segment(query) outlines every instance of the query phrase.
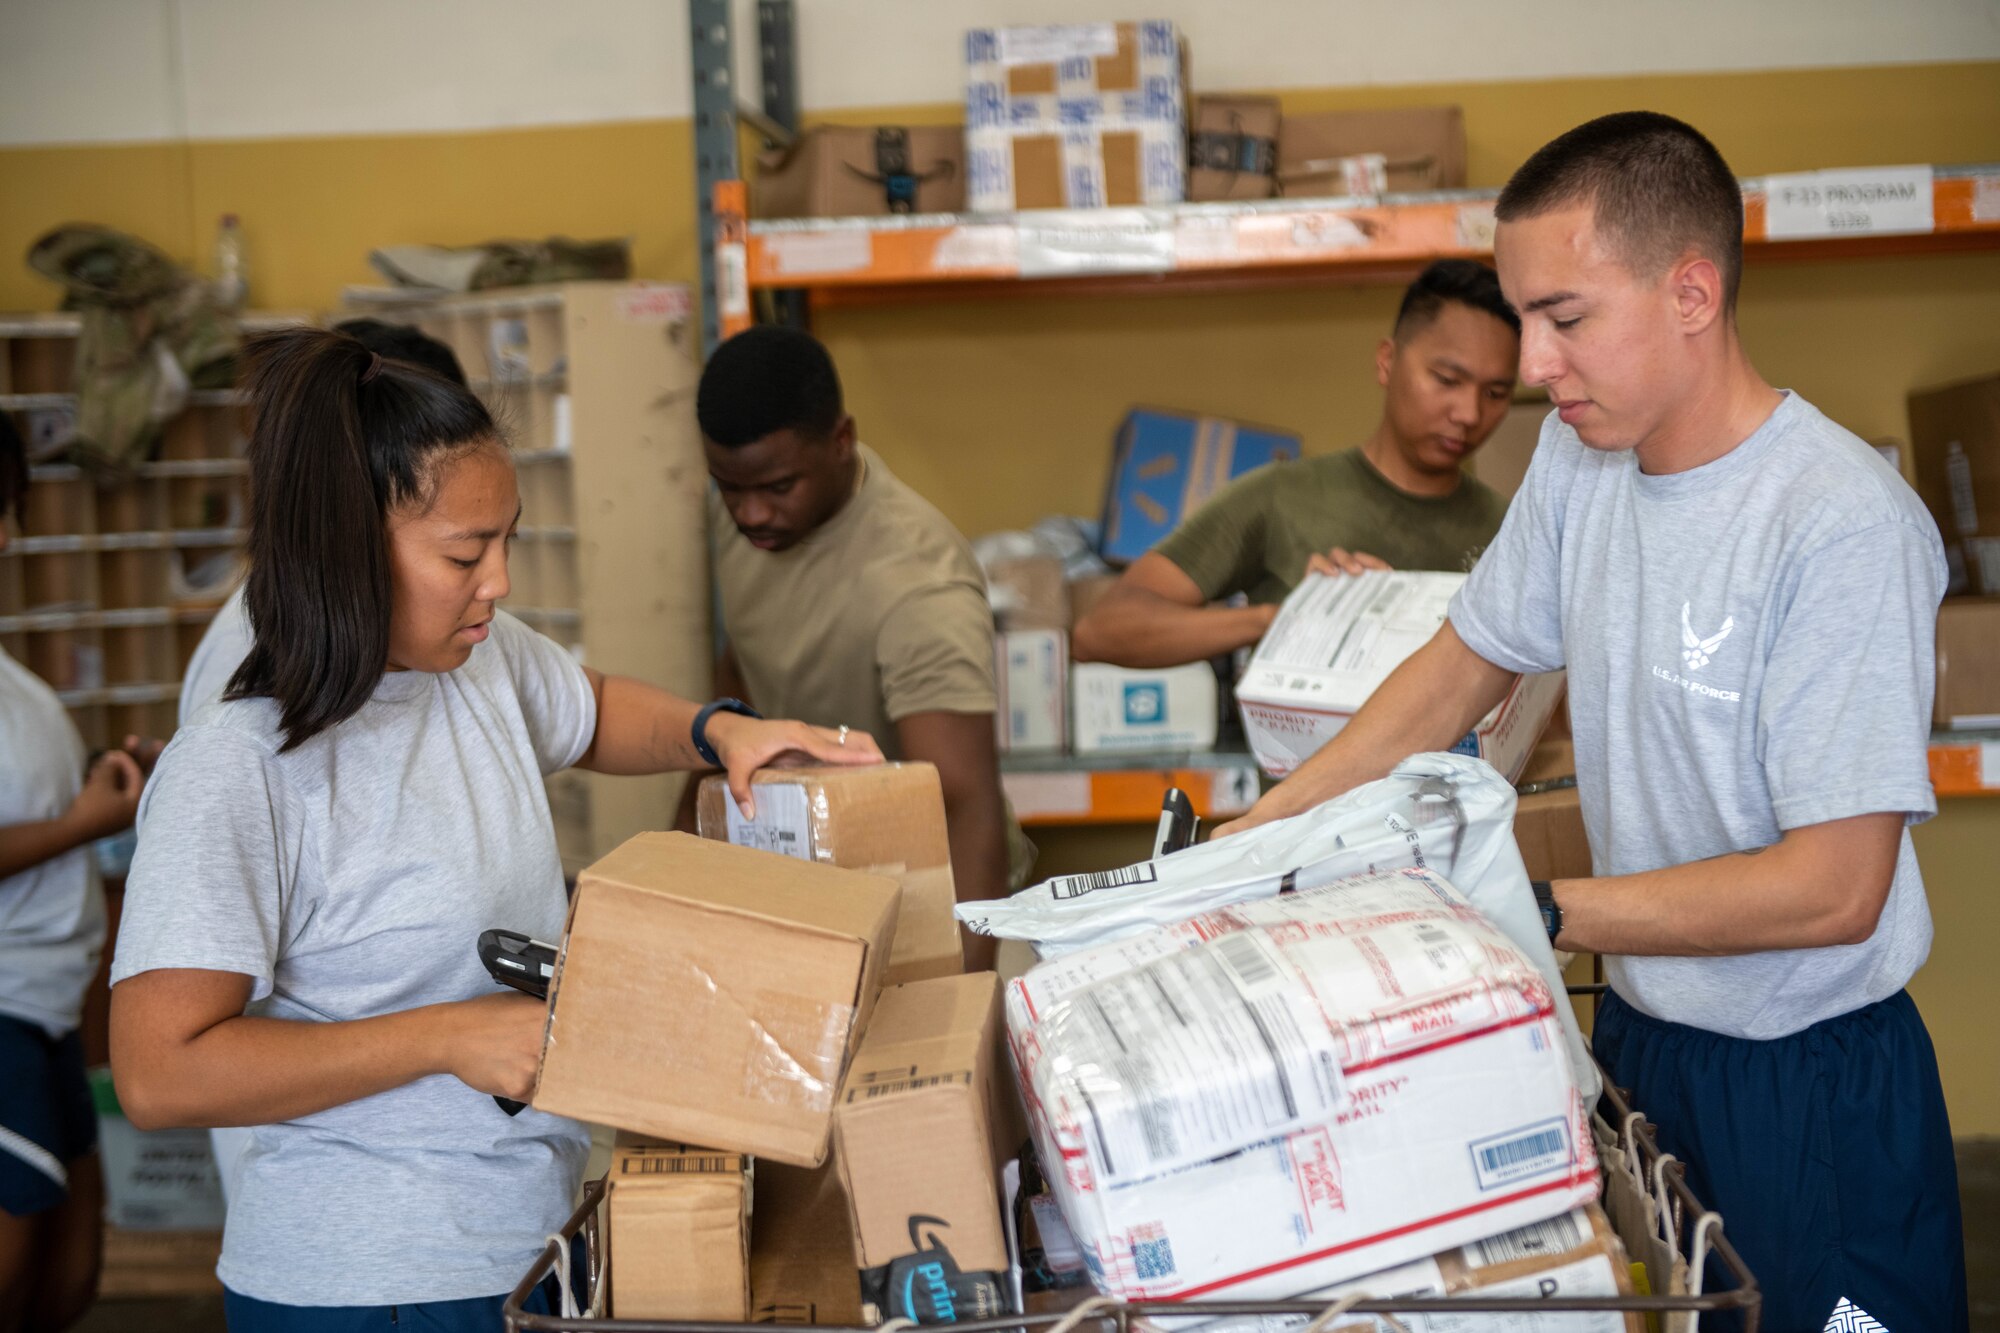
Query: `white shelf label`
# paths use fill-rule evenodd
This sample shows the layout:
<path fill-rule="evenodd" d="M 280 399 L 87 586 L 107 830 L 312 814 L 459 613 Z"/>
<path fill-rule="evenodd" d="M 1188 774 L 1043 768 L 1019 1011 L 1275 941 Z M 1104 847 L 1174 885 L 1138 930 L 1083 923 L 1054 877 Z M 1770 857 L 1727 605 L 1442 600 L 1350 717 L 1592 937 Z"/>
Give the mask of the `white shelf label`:
<path fill-rule="evenodd" d="M 859 271 L 868 268 L 872 262 L 872 238 L 865 229 L 845 229 L 825 232 L 810 232 L 774 235 L 767 238 L 766 247 L 779 274 L 786 276 L 806 276 Z"/>
<path fill-rule="evenodd" d="M 1015 230 L 1011 226 L 994 224 L 953 226 L 938 242 L 933 251 L 932 267 L 940 272 L 1000 270 L 1013 273 L 1019 265 L 1019 245 Z"/>
<path fill-rule="evenodd" d="M 1765 177 L 1767 238 L 1779 239 L 1845 235 L 1930 233 L 1933 229 L 1932 167 L 1926 165 L 1822 171 Z"/>
<path fill-rule="evenodd" d="M 1142 209 L 1099 208 L 1079 210 L 1039 210 L 1022 214 L 1018 222 L 1020 275 L 1026 277 L 1135 272 L 1167 272 L 1174 267 L 1174 230 L 1165 217 Z"/>
<path fill-rule="evenodd" d="M 1002 773 L 1003 789 L 1018 818 L 1025 819 L 1050 816 L 1088 816 L 1092 809 L 1090 776 L 1087 772 Z"/>
<path fill-rule="evenodd" d="M 1981 742 L 1980 748 L 1979 780 L 1982 788 L 2000 788 L 2000 742 Z"/>

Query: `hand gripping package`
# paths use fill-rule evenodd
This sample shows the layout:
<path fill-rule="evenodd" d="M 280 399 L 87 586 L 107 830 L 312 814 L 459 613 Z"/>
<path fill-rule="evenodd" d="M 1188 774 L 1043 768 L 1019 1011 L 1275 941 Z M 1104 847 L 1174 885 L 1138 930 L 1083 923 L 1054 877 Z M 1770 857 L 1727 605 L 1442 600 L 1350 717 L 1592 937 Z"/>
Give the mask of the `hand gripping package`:
<path fill-rule="evenodd" d="M 1303 814 L 1122 869 L 1054 878 L 1006 899 L 958 905 L 957 916 L 975 933 L 1029 942 L 1044 959 L 1147 932 L 1195 914 L 1311 888 L 1364 872 L 1410 867 L 1431 870 L 1447 880 L 1533 963 L 1551 992 L 1562 996 L 1564 984 L 1513 833 L 1518 794 L 1488 763 L 1459 754 L 1433 753 L 1410 756 L 1384 779 L 1362 785 Z M 1589 1100 L 1599 1093 L 1599 1078 L 1570 1006 L 1557 1005 L 1575 1081 Z"/>
<path fill-rule="evenodd" d="M 1127 1300 L 1283 1298 L 1555 1216 L 1594 1200 L 1599 1178 L 1583 1102 L 1570 1075 L 1556 1009 L 1567 1004 L 1513 944 L 1436 873 L 1412 869 L 1368 875 L 1218 911 L 1043 963 L 1008 987 L 1006 1020 L 1034 1136 L 1058 1203 L 1101 1290 Z"/>

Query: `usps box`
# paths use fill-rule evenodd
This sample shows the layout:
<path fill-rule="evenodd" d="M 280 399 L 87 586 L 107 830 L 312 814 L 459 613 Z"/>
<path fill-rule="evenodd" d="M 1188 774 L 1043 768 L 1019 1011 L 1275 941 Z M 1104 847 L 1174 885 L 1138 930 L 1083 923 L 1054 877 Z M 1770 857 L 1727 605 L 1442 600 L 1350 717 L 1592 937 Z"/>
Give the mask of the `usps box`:
<path fill-rule="evenodd" d="M 1067 633 L 1060 630 L 1019 630 L 995 633 L 996 679 L 999 697 L 995 721 L 1000 752 L 1062 751 L 1067 739 L 1069 646 Z"/>
<path fill-rule="evenodd" d="M 1218 688 L 1213 667 L 1203 662 L 1165 669 L 1130 669 L 1098 663 L 1080 663 L 1072 668 L 1072 745 L 1077 754 L 1125 751 L 1200 750 L 1214 746 L 1218 721 Z"/>
<path fill-rule="evenodd" d="M 1445 619 L 1450 600 L 1467 576 L 1454 572 L 1372 571 L 1356 576 L 1309 575 L 1287 598 L 1237 686 L 1236 693 L 1250 747 L 1259 764 L 1274 778 L 1287 776 L 1339 732 L 1395 668 L 1431 638 Z M 1564 672 L 1519 677 L 1505 699 L 1451 750 L 1485 760 L 1511 781 L 1516 781 L 1564 695 Z"/>
<path fill-rule="evenodd" d="M 1116 566 L 1132 562 L 1167 536 L 1181 521 L 1233 479 L 1266 464 L 1300 457 L 1301 437 L 1280 429 L 1183 412 L 1143 408 L 1130 411 L 1119 428 L 1103 523 L 1101 555 Z"/>

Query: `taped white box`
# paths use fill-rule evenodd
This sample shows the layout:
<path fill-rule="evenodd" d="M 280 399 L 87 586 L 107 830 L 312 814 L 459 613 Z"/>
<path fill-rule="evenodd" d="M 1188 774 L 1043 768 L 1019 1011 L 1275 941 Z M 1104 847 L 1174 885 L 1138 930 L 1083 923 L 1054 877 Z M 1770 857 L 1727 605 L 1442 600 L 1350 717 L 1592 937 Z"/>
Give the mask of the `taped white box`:
<path fill-rule="evenodd" d="M 1370 874 L 1227 909 L 1045 962 L 1008 986 L 1008 1028 L 1032 1129 L 1056 1199 L 1101 1290 L 1126 1300 L 1281 1298 L 1410 1261 L 1563 1213 L 1596 1198 L 1599 1175 L 1584 1108 L 1569 1071 L 1554 993 L 1535 966 L 1441 877 L 1421 869 Z"/>
<path fill-rule="evenodd" d="M 1017 630 L 995 633 L 996 681 L 998 696 L 996 727 L 1000 752 L 1060 751 L 1066 746 L 1069 654 L 1067 632 L 1058 630 Z"/>
<path fill-rule="evenodd" d="M 1388 676 L 1436 633 L 1465 574 L 1445 572 L 1371 571 L 1358 575 L 1309 575 L 1287 598 L 1235 688 L 1250 748 L 1265 772 L 1278 779 L 1290 774 L 1339 732 Z M 1517 780 L 1562 698 L 1566 676 L 1562 671 L 1518 677 L 1509 695 L 1451 750 L 1485 760 L 1511 782 Z"/>
<path fill-rule="evenodd" d="M 1072 746 L 1078 754 L 1123 751 L 1203 750 L 1214 746 L 1218 727 L 1218 692 L 1214 669 L 1204 662 L 1163 669 L 1130 669 L 1099 663 L 1078 663 L 1072 669 Z"/>

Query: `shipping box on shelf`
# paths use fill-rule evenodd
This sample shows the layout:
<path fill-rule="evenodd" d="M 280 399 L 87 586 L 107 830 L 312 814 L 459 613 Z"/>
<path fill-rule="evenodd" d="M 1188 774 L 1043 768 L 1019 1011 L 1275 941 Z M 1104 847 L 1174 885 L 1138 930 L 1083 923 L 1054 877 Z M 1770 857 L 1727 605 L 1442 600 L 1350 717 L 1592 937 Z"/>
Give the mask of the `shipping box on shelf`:
<path fill-rule="evenodd" d="M 1169 668 L 1130 669 L 1101 663 L 1080 663 L 1072 666 L 1072 746 L 1077 754 L 1143 751 L 1204 750 L 1214 746 L 1218 728 L 1218 689 L 1214 668 L 1206 661 Z"/>
<path fill-rule="evenodd" d="M 1170 22 L 1149 21 L 974 29 L 965 36 L 967 205 L 975 213 L 1051 208 L 1158 205 L 1181 202 L 1186 189 L 1186 120 L 1183 52 L 1180 37 Z"/>
<path fill-rule="evenodd" d="M 750 213 L 756 218 L 883 216 L 895 213 L 956 213 L 965 208 L 964 135 L 959 125 L 943 126 L 818 126 L 804 132 L 788 147 L 761 153 L 750 187 Z"/>
<path fill-rule="evenodd" d="M 1233 95 L 1201 95 L 1195 99 L 1191 123 L 1188 198 L 1194 202 L 1269 198 L 1276 193 L 1277 140 L 1281 115 L 1277 98 Z"/>
<path fill-rule="evenodd" d="M 1139 408 L 1128 413 L 1118 430 L 1103 523 L 1100 553 L 1113 565 L 1129 564 L 1162 540 L 1187 516 L 1234 478 L 1268 463 L 1299 458 L 1301 437 L 1279 429 L 1171 410 Z"/>
<path fill-rule="evenodd" d="M 748 1261 L 751 1182 L 749 1158 L 621 1133 L 615 1143 L 607 1177 L 609 1307 L 612 1318 L 742 1322 L 750 1315 Z"/>
<path fill-rule="evenodd" d="M 996 722 L 998 746 L 1002 753 L 1062 751 L 1067 738 L 1069 648 L 1067 632 L 1056 630 L 1018 630 L 995 634 L 997 707 Z"/>
<path fill-rule="evenodd" d="M 799 1165 L 818 1165 L 827 1153 L 834 1100 L 848 1056 L 874 1002 L 894 933 L 900 889 L 887 877 L 791 860 L 676 832 L 637 835 L 580 874 L 551 990 L 551 1010 L 534 1104 L 538 1109 L 672 1140 L 702 1144 Z"/>
<path fill-rule="evenodd" d="M 1431 638 L 1444 620 L 1449 602 L 1466 575 L 1446 572 L 1372 571 L 1356 576 L 1310 575 L 1289 595 L 1235 690 L 1252 752 L 1270 776 L 1286 776 L 1337 734 L 1397 666 Z M 1563 672 L 1520 677 L 1507 697 L 1453 749 L 1485 760 L 1511 781 L 1519 776 L 1564 694 Z"/>
<path fill-rule="evenodd" d="M 1910 393 L 1907 400 L 1916 487 L 1934 517 L 1944 541 L 1951 572 L 1949 593 L 2000 594 L 2000 373 L 1947 386 Z"/>
<path fill-rule="evenodd" d="M 1006 1313 L 1008 1254 L 996 1183 L 999 1163 L 1018 1143 L 1001 1141 L 1013 1118 L 1005 1113 L 1000 1037 L 999 980 L 991 971 L 896 986 L 884 992 L 848 1073 L 835 1114 L 835 1159 L 850 1206 L 865 1313 L 872 1322 L 896 1317 L 922 1323 L 958 1322 Z"/>
<path fill-rule="evenodd" d="M 1071 625 L 1070 594 L 1063 558 L 1052 554 L 1037 554 L 992 560 L 985 566 L 989 602 L 1000 630 L 1068 630 Z"/>
<path fill-rule="evenodd" d="M 1942 728 L 2000 728 L 2000 597 L 1948 598 L 1940 608 L 1937 625 L 1934 724 Z"/>
<path fill-rule="evenodd" d="M 1278 140 L 1278 172 L 1280 192 L 1289 197 L 1329 197 L 1349 193 L 1345 160 L 1368 156 L 1381 156 L 1384 189 L 1394 194 L 1463 188 L 1466 177 L 1466 148 L 1463 114 L 1457 106 L 1441 106 L 1290 114 L 1283 117 Z"/>
<path fill-rule="evenodd" d="M 883 981 L 888 986 L 962 971 L 962 947 L 953 911 L 956 901 L 941 785 L 935 766 L 925 763 L 895 763 L 852 768 L 818 767 L 761 770 L 753 776 L 756 816 L 746 820 L 720 775 L 704 778 L 698 793 L 698 829 L 701 836 L 822 864 L 886 876 L 900 884 L 901 902 Z"/>

